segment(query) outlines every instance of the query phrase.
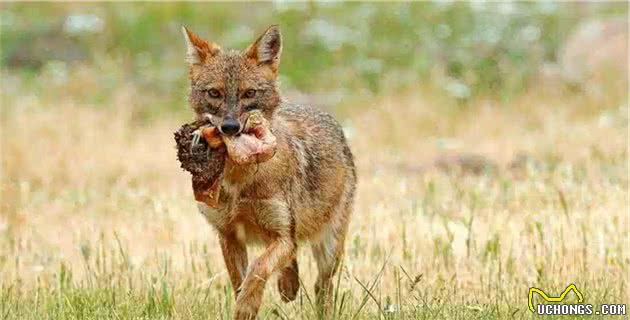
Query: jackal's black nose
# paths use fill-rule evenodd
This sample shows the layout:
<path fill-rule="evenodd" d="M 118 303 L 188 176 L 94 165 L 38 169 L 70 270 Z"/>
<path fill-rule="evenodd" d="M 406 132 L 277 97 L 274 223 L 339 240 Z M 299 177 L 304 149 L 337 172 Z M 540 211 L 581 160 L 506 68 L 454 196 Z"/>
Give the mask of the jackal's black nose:
<path fill-rule="evenodd" d="M 238 121 L 234 119 L 226 118 L 223 122 L 220 129 L 222 133 L 229 135 L 233 135 L 239 132 L 240 130 L 240 125 Z"/>

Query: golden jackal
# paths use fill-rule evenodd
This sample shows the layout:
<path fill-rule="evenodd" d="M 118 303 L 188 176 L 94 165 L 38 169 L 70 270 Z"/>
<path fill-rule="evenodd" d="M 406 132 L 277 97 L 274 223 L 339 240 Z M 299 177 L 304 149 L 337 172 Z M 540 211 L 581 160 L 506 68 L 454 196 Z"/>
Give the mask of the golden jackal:
<path fill-rule="evenodd" d="M 277 80 L 282 44 L 279 27 L 274 25 L 268 28 L 256 41 L 243 51 L 225 50 L 213 43 L 208 42 L 183 27 L 189 65 L 190 90 L 189 101 L 198 118 L 210 118 L 223 137 L 239 136 L 249 113 L 258 111 L 268 121 L 277 140 L 276 154 L 264 163 L 238 164 L 228 159 L 225 165 L 218 204 L 198 202 L 200 211 L 217 232 L 236 300 L 234 319 L 254 319 L 258 312 L 266 282 L 274 272 L 279 272 L 278 288 L 284 301 L 294 301 L 299 288 L 298 264 L 296 258 L 298 243 L 309 241 L 319 270 L 315 288 L 318 302 L 325 312 L 330 307 L 333 278 L 341 260 L 356 187 L 356 176 L 353 158 L 341 127 L 331 115 L 309 107 L 294 105 L 284 102 L 280 95 Z M 246 244 L 261 243 L 266 248 L 260 256 L 248 264 Z"/>

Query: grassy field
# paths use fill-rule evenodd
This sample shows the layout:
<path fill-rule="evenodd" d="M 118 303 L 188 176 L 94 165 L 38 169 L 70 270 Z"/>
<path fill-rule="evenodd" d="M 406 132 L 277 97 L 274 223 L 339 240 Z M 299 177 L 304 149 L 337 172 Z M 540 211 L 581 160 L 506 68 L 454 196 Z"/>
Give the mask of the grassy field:
<path fill-rule="evenodd" d="M 559 293 L 571 282 L 581 288 L 587 303 L 628 302 L 628 248 L 627 111 L 624 94 L 610 94 L 604 98 L 547 87 L 535 89 L 508 104 L 480 99 L 464 107 L 421 88 L 394 96 L 383 96 L 342 116 L 356 156 L 360 181 L 356 208 L 347 243 L 347 255 L 338 279 L 337 310 L 340 319 L 528 318 L 527 293 L 529 286 L 538 286 L 550 293 Z M 228 280 L 213 231 L 196 211 L 187 175 L 177 167 L 171 132 L 190 115 L 166 117 L 148 122 L 133 118 L 141 107 L 133 87 L 118 89 L 111 109 L 79 104 L 72 96 L 51 100 L 27 93 L 21 81 L 4 72 L 5 84 L 13 86 L 13 91 L 3 91 L 3 103 L 15 106 L 2 115 L 2 214 L 0 218 L 0 316 L 11 319 L 162 318 L 187 319 L 226 318 L 233 304 Z M 295 303 L 281 304 L 273 282 L 269 283 L 262 318 L 315 318 L 311 300 L 315 269 L 309 250 L 299 251 L 304 289 Z"/>
<path fill-rule="evenodd" d="M 201 34 L 217 36 L 217 42 L 240 47 L 271 20 L 281 22 L 286 41 L 281 72 L 282 88 L 294 99 L 322 102 L 342 121 L 358 166 L 358 193 L 335 297 L 335 319 L 537 319 L 528 309 L 528 289 L 534 286 L 556 296 L 573 282 L 589 304 L 629 302 L 630 230 L 628 188 L 628 64 L 611 75 L 602 71 L 596 79 L 582 86 L 563 82 L 558 75 L 543 77 L 545 67 L 557 64 L 558 49 L 579 19 L 587 17 L 627 16 L 627 4 L 565 4 L 521 3 L 497 7 L 464 3 L 334 4 L 292 4 L 276 2 L 255 4 L 259 14 L 252 18 L 243 5 L 174 3 L 163 6 L 155 4 L 3 4 L 0 13 L 2 48 L 0 135 L 0 319 L 229 319 L 234 302 L 215 233 L 196 210 L 188 175 L 178 167 L 172 132 L 193 115 L 185 106 L 186 74 L 179 24 L 185 21 Z M 303 285 L 295 303 L 282 304 L 274 278 L 268 283 L 260 319 L 318 319 L 312 303 L 316 266 L 307 246 L 302 246 L 298 258 Z M 73 18 L 96 29 L 73 34 Z M 521 42 L 524 29 L 532 42 Z M 56 50 L 39 52 L 43 45 Z"/>

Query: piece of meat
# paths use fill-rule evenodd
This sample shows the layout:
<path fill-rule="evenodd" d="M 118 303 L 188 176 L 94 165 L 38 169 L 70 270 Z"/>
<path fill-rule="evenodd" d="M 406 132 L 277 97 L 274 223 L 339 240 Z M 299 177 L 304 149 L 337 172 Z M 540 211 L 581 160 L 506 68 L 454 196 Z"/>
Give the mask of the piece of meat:
<path fill-rule="evenodd" d="M 177 150 L 177 156 L 182 168 L 192 174 L 192 185 L 196 201 L 201 201 L 212 207 L 217 207 L 220 190 L 219 186 L 225 163 L 227 151 L 221 140 L 215 127 L 211 128 L 215 130 L 207 131 L 204 126 L 210 125 L 209 121 L 195 121 L 195 122 L 184 125 L 178 130 L 174 134 Z M 193 143 L 195 134 L 201 128 L 204 139 L 199 139 L 198 143 Z"/>
<path fill-rule="evenodd" d="M 200 120 L 184 125 L 174 133 L 177 149 L 177 156 L 182 168 L 191 173 L 193 190 L 196 200 L 206 203 L 209 207 L 217 207 L 220 194 L 220 187 L 222 176 L 225 166 L 225 162 L 228 157 L 236 164 L 241 165 L 264 162 L 272 158 L 276 149 L 276 139 L 271 131 L 269 122 L 257 111 L 248 116 L 243 130 L 240 134 L 233 136 L 224 136 L 207 120 Z"/>
<path fill-rule="evenodd" d="M 250 115 L 247 120 L 242 133 L 234 136 L 224 136 L 223 140 L 227 148 L 227 152 L 231 160 L 237 164 L 242 165 L 264 162 L 272 158 L 275 153 L 277 144 L 276 137 L 271 133 L 270 124 L 261 114 L 257 112 Z"/>

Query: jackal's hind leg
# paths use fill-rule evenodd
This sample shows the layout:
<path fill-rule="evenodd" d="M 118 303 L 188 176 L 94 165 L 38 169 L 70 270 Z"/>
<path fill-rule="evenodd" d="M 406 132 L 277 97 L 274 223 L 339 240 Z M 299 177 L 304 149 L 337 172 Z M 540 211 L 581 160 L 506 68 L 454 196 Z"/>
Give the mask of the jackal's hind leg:
<path fill-rule="evenodd" d="M 315 292 L 318 306 L 325 317 L 329 314 L 332 305 L 333 287 L 333 280 L 343 257 L 344 243 L 346 228 L 340 232 L 335 232 L 332 228 L 324 232 L 320 240 L 312 244 L 312 251 L 318 267 L 318 276 L 315 285 Z"/>
<path fill-rule="evenodd" d="M 297 260 L 293 259 L 291 263 L 280 271 L 278 282 L 278 289 L 282 299 L 285 302 L 289 302 L 295 300 L 300 286 L 299 278 L 299 274 Z"/>

